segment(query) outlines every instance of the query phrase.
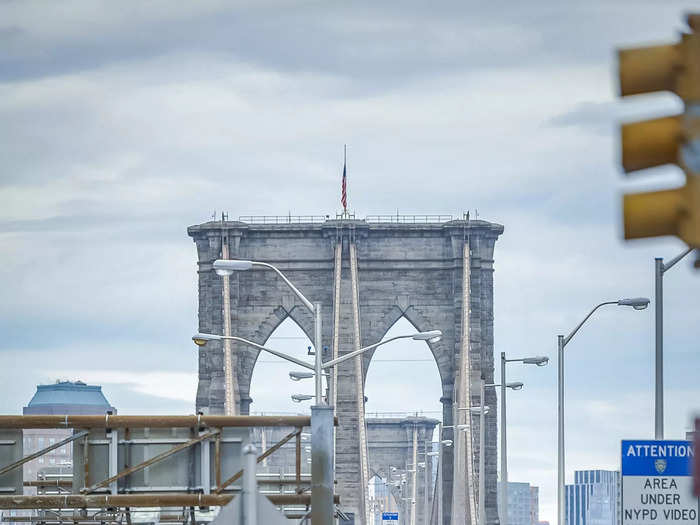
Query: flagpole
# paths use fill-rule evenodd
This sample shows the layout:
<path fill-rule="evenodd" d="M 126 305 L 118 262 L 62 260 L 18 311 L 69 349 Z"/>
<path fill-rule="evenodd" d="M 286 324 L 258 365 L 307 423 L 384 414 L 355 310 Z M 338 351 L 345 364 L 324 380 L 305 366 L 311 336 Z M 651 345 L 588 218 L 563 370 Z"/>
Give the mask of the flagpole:
<path fill-rule="evenodd" d="M 343 178 L 343 205 L 344 207 L 343 216 L 346 220 L 348 217 L 347 207 L 346 186 L 346 173 L 347 151 L 347 146 L 348 145 L 344 144 L 344 155 Z"/>

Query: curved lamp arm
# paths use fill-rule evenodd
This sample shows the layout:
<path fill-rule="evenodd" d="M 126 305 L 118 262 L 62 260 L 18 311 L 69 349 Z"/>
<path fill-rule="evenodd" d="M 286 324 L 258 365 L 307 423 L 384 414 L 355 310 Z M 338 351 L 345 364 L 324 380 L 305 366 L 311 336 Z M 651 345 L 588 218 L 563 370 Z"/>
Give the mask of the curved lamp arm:
<path fill-rule="evenodd" d="M 599 304 L 592 309 L 588 314 L 573 330 L 568 336 L 564 337 L 562 347 L 566 345 L 573 337 L 579 330 L 583 325 L 593 314 L 597 310 L 601 307 L 606 305 L 610 305 L 612 304 L 617 305 L 619 301 L 607 301 Z"/>
<path fill-rule="evenodd" d="M 669 270 L 676 264 L 693 250 L 693 248 L 689 248 L 671 260 L 663 265 L 663 272 L 665 272 Z"/>
<path fill-rule="evenodd" d="M 354 351 L 332 360 L 323 363 L 322 368 L 328 368 L 335 365 L 357 356 L 367 351 L 375 348 L 382 345 L 398 339 L 409 338 L 413 335 L 402 335 L 400 336 L 396 336 L 388 339 Z"/>
<path fill-rule="evenodd" d="M 354 351 L 332 360 L 323 363 L 322 368 L 328 368 L 342 362 L 357 356 L 365 352 L 398 339 L 410 338 L 416 340 L 421 340 L 430 343 L 438 342 L 441 338 L 442 332 L 438 330 L 431 330 L 433 331 L 420 332 L 396 336 L 376 343 L 371 345 Z"/>
<path fill-rule="evenodd" d="M 314 366 L 306 362 L 285 354 L 258 344 L 243 338 L 236 336 L 227 336 L 223 338 L 238 341 L 248 345 L 262 351 L 265 351 L 271 354 L 291 362 L 308 369 L 314 370 Z"/>
<path fill-rule="evenodd" d="M 258 344 L 254 342 L 238 336 L 228 336 L 200 333 L 199 333 L 192 337 L 193 341 L 199 346 L 205 345 L 207 341 L 212 341 L 231 340 L 240 342 L 257 349 L 261 351 L 264 351 L 305 368 L 315 371 L 315 367 L 311 364 L 294 357 Z"/>
<path fill-rule="evenodd" d="M 221 275 L 230 275 L 236 271 L 245 271 L 249 270 L 254 266 L 261 266 L 275 271 L 278 275 L 289 287 L 294 293 L 311 312 L 315 314 L 315 309 L 312 304 L 277 267 L 271 264 L 263 262 L 237 259 L 216 259 L 213 264 L 214 270 Z"/>

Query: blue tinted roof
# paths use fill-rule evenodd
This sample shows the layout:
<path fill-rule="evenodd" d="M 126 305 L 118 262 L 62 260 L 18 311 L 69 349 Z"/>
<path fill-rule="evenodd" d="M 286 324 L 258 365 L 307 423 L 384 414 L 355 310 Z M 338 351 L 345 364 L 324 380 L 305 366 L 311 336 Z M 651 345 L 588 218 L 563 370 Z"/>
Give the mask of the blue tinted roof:
<path fill-rule="evenodd" d="M 26 408 L 33 409 L 32 412 L 38 409 L 59 405 L 79 405 L 83 407 L 93 407 L 97 413 L 103 413 L 107 410 L 111 410 L 112 408 L 101 390 L 101 386 L 93 385 L 88 385 L 80 381 L 72 382 L 66 381 L 48 385 L 38 385 L 36 392 Z"/>

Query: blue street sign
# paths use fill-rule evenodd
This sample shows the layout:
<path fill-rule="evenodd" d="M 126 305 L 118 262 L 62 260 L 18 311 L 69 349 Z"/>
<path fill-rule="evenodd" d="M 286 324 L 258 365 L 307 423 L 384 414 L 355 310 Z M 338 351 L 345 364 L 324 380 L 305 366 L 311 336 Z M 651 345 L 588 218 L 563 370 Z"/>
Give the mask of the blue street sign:
<path fill-rule="evenodd" d="M 694 454 L 692 442 L 688 441 L 676 441 L 666 440 L 662 441 L 646 440 L 623 440 L 621 448 L 621 464 L 622 476 L 690 476 Z"/>
<path fill-rule="evenodd" d="M 382 520 L 385 521 L 398 521 L 398 513 L 383 512 L 382 515 Z"/>

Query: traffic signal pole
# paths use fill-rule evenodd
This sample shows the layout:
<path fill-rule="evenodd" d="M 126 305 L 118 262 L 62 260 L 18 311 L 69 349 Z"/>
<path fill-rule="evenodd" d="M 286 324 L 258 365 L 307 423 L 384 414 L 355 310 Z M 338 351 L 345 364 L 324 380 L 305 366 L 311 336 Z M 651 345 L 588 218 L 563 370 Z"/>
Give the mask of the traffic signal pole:
<path fill-rule="evenodd" d="M 693 250 L 689 248 L 664 265 L 663 258 L 655 258 L 655 440 L 664 440 L 664 417 L 663 384 L 663 275 Z"/>

